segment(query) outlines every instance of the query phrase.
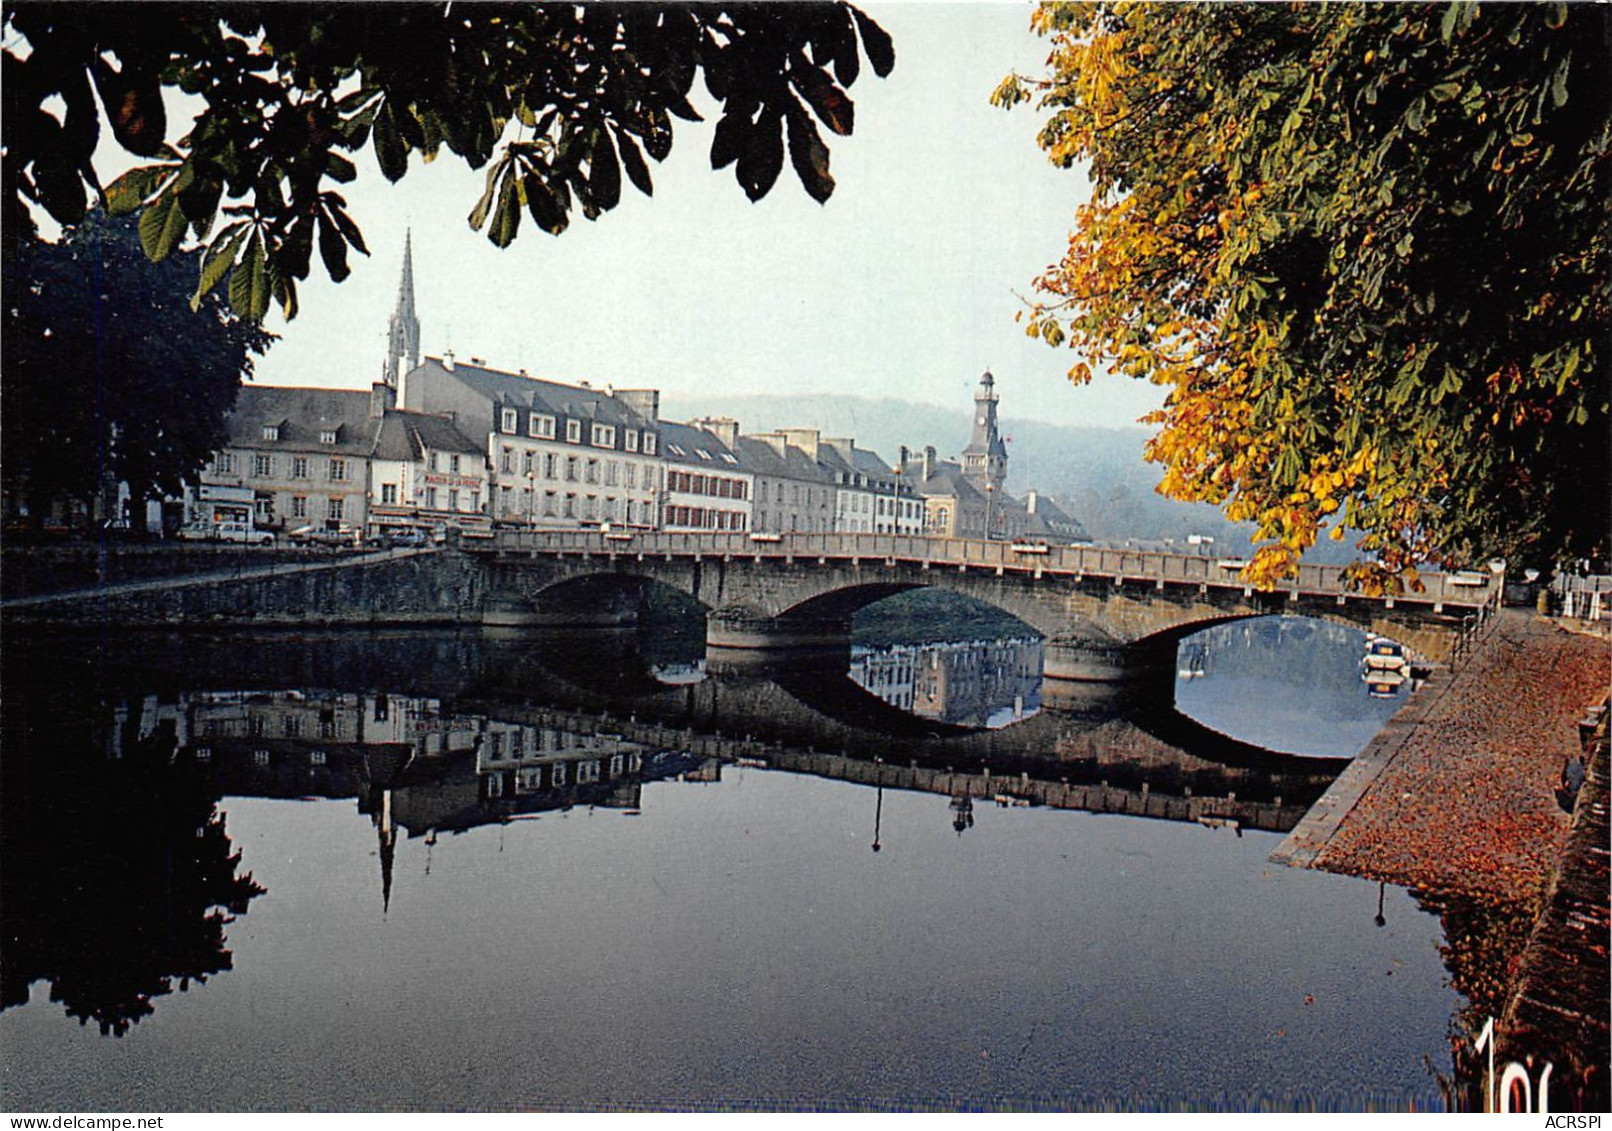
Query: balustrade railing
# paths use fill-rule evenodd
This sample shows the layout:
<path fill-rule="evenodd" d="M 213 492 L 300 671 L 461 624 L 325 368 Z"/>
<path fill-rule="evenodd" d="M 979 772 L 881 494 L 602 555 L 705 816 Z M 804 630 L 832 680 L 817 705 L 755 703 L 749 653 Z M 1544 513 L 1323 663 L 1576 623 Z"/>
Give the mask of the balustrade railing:
<path fill-rule="evenodd" d="M 1128 581 L 1250 589 L 1241 576 L 1245 560 L 1116 548 L 867 533 L 801 533 L 773 534 L 565 530 L 561 531 L 505 531 L 471 548 L 504 553 L 652 557 L 721 557 L 766 560 L 878 561 L 1041 575 L 1108 577 Z M 1501 578 L 1473 573 L 1422 573 L 1422 591 L 1400 595 L 1392 600 L 1462 608 L 1488 608 L 1498 603 Z M 1364 598 L 1349 587 L 1343 566 L 1302 564 L 1297 575 L 1278 584 L 1273 592 L 1292 596 Z"/>

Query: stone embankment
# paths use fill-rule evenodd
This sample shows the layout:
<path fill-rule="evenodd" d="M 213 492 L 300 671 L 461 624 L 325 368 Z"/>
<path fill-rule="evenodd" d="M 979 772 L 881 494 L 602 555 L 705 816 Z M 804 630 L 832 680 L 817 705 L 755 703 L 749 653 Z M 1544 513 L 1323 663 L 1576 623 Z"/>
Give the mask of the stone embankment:
<path fill-rule="evenodd" d="M 1534 922 L 1526 946 L 1513 968 L 1499 974 L 1509 984 L 1503 1016 L 1497 1019 L 1497 1060 L 1553 1065 L 1552 1110 L 1598 1110 L 1607 1095 L 1609 1020 L 1608 974 L 1609 918 L 1606 713 L 1612 654 L 1606 635 L 1574 630 L 1518 610 L 1505 610 L 1459 669 L 1437 674 L 1355 761 L 1273 855 L 1278 861 L 1392 882 L 1440 897 L 1453 896 L 1497 905 Z M 1558 797 L 1570 768 L 1585 782 L 1575 798 Z"/>
<path fill-rule="evenodd" d="M 1521 610 L 1505 610 L 1459 671 L 1440 671 L 1389 724 L 1278 851 L 1284 861 L 1418 888 L 1493 900 L 1531 902 L 1537 899 L 1561 858 L 1571 820 L 1554 795 L 1564 766 L 1582 752 L 1577 724 L 1589 707 L 1607 697 L 1610 659 L 1606 640 L 1564 631 Z"/>

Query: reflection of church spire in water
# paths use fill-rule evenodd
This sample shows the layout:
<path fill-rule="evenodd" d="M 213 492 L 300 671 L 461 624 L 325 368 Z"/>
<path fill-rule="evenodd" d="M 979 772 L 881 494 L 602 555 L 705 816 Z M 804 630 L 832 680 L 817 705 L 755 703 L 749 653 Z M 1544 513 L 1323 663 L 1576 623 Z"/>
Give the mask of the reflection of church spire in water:
<path fill-rule="evenodd" d="M 396 838 L 396 832 L 391 813 L 392 791 L 386 788 L 382 793 L 382 803 L 380 812 L 375 819 L 378 837 L 378 853 L 381 865 L 383 896 L 383 916 L 389 909 L 390 892 L 392 885 Z"/>

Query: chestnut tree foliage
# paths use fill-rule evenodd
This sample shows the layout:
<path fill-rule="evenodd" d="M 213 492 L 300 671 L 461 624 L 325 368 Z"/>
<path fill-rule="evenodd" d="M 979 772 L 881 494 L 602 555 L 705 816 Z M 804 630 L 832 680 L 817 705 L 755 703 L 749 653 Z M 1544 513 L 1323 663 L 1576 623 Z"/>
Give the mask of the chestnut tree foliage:
<path fill-rule="evenodd" d="M 501 248 L 515 239 L 524 215 L 551 235 L 566 229 L 574 210 L 591 220 L 617 206 L 624 180 L 651 194 L 651 166 L 671 151 L 674 118 L 700 120 L 688 97 L 698 74 L 722 111 L 714 130 L 711 164 L 733 172 L 752 201 L 771 190 L 787 157 L 805 190 L 821 203 L 835 188 L 820 124 L 836 135 L 851 134 L 855 110 L 847 92 L 865 57 L 880 77 L 895 63 L 891 39 L 875 22 L 848 4 L 443 3 L 13 4 L 4 11 L 4 223 L 12 240 L 34 232 L 29 201 L 66 226 L 79 222 L 96 194 L 113 214 L 136 212 L 145 253 L 161 261 L 189 238 L 206 243 L 196 300 L 223 284 L 236 312 L 260 320 L 273 300 L 291 317 L 316 249 L 332 279 L 346 277 L 348 251 L 368 252 L 339 187 L 356 178 L 355 155 L 369 148 L 389 181 L 405 176 L 413 155 L 430 162 L 445 150 L 475 168 L 488 167 L 485 193 L 470 212 L 470 223 Z M 103 188 L 92 161 L 103 115 L 118 145 L 150 161 Z M 164 87 L 197 97 L 204 107 L 186 129 L 170 130 Z"/>
<path fill-rule="evenodd" d="M 994 95 L 999 106 L 1034 100 L 1048 112 L 1039 142 L 1056 165 L 1084 168 L 1092 186 L 1063 257 L 1041 276 L 1025 321 L 1030 334 L 1081 353 L 1069 376 L 1084 383 L 1096 367 L 1152 381 L 1168 389 L 1148 455 L 1164 467 L 1161 492 L 1221 504 L 1230 518 L 1256 522 L 1261 545 L 1245 575 L 1266 586 L 1287 575 L 1324 528 L 1340 540 L 1353 531 L 1366 558 L 1356 575 L 1370 589 L 1415 587 L 1415 566 L 1498 554 L 1533 565 L 1605 550 L 1608 532 L 1608 302 L 1612 282 L 1608 8 L 1587 4 L 1168 4 L 1044 3 L 1032 23 L 1052 46 L 1046 77 L 1009 76 Z"/>

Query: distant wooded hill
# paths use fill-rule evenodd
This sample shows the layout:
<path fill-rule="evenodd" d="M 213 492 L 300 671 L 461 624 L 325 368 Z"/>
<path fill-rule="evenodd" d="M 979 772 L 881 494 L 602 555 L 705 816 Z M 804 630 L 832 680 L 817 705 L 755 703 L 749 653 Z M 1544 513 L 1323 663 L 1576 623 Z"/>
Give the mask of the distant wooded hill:
<path fill-rule="evenodd" d="M 1148 432 L 1141 428 L 1099 428 L 1057 425 L 1005 416 L 1000 427 L 1003 435 L 1010 438 L 1008 487 L 1016 496 L 1033 487 L 1057 499 L 1098 541 L 1172 539 L 1180 545 L 1192 533 L 1216 539 L 1212 553 L 1237 557 L 1247 552 L 1252 526 L 1226 522 L 1217 507 L 1171 501 L 1154 492 L 1162 470 L 1144 461 L 1142 451 Z M 969 440 L 970 418 L 943 407 L 895 400 L 814 395 L 791 397 L 711 393 L 697 397 L 665 396 L 661 415 L 677 421 L 700 416 L 735 417 L 746 434 L 783 427 L 819 428 L 825 436 L 847 436 L 892 462 L 901 443 L 918 450 L 932 443 L 941 459 L 954 459 Z M 1352 560 L 1347 544 L 1323 542 L 1306 559 L 1339 562 Z"/>

